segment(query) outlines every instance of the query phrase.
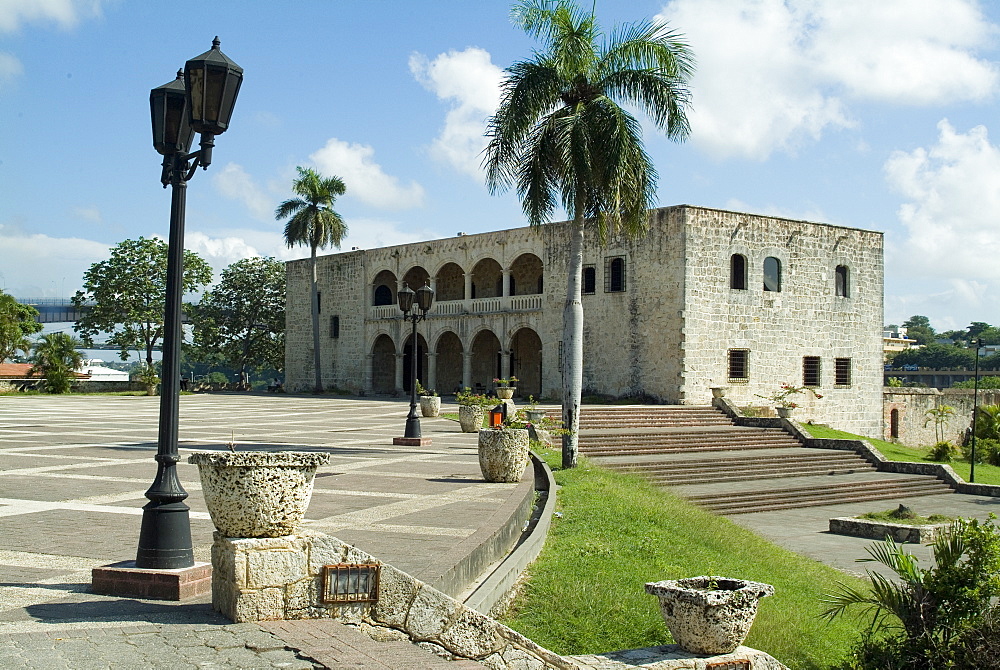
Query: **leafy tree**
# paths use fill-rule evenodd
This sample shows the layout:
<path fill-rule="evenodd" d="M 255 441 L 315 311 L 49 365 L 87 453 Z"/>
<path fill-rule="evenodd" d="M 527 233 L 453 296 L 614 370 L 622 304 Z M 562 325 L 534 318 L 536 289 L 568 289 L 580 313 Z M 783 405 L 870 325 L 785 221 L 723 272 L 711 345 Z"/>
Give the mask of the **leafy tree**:
<path fill-rule="evenodd" d="M 93 264 L 84 275 L 84 290 L 77 292 L 73 299 L 75 305 L 82 307 L 85 302 L 94 301 L 93 306 L 83 310 L 83 316 L 73 327 L 87 345 L 92 345 L 97 333 L 108 333 L 107 343 L 118 347 L 121 359 L 126 360 L 129 349 L 145 355 L 147 367 L 153 367 L 152 351 L 162 337 L 165 311 L 168 245 L 165 241 L 140 237 L 136 240 L 125 240 L 112 248 L 110 259 Z M 212 278 L 212 270 L 204 260 L 193 252 L 184 250 L 183 289 L 185 293 L 196 291 L 208 284 Z"/>
<path fill-rule="evenodd" d="M 892 360 L 892 365 L 897 368 L 904 365 L 915 365 L 937 369 L 973 369 L 975 364 L 975 351 L 953 345 L 946 345 L 933 343 L 914 349 L 910 349 L 897 353 Z"/>
<path fill-rule="evenodd" d="M 277 220 L 288 219 L 285 225 L 284 235 L 287 246 L 292 247 L 298 244 L 305 244 L 310 246 L 311 293 L 311 308 L 315 380 L 314 393 L 323 392 L 322 383 L 319 326 L 319 295 L 317 286 L 316 259 L 317 249 L 332 245 L 338 249 L 347 232 L 347 227 L 342 218 L 332 207 L 336 197 L 344 194 L 346 190 L 344 183 L 338 176 L 323 177 L 312 169 L 297 167 L 299 178 L 293 182 L 292 190 L 298 197 L 284 201 L 277 208 L 275 214 Z"/>
<path fill-rule="evenodd" d="M 28 305 L 23 305 L 16 301 L 14 297 L 0 290 L 0 363 L 14 356 L 18 350 L 27 354 L 31 347 L 28 336 L 40 331 L 43 327 L 36 319 L 38 312 L 35 308 Z"/>
<path fill-rule="evenodd" d="M 648 209 L 654 204 L 656 172 L 643 146 L 639 121 L 618 103 L 639 107 L 671 140 L 684 140 L 690 132 L 685 110 L 689 97 L 687 85 L 694 68 L 692 55 L 680 36 L 661 23 L 647 21 L 625 26 L 600 45 L 601 32 L 593 14 L 579 9 L 571 0 L 523 0 L 513 7 L 513 23 L 545 45 L 528 60 L 518 61 L 506 69 L 500 105 L 488 124 L 485 160 L 488 186 L 493 194 L 515 186 L 531 226 L 547 223 L 559 203 L 572 218 L 567 270 L 567 294 L 563 315 L 564 362 L 563 367 L 563 467 L 575 467 L 582 386 L 583 308 L 581 299 L 584 231 L 589 228 L 601 243 L 617 233 L 639 238 L 648 228 Z"/>
<path fill-rule="evenodd" d="M 32 366 L 29 376 L 40 375 L 45 377 L 45 390 L 50 393 L 64 393 L 69 392 L 75 371 L 82 366 L 83 360 L 82 355 L 76 349 L 84 344 L 66 333 L 58 332 L 43 335 L 35 344 L 30 359 Z"/>
<path fill-rule="evenodd" d="M 995 389 L 1000 388 L 1000 377 L 994 376 L 979 377 L 978 387 L 981 389 Z M 974 380 L 967 380 L 969 381 L 956 382 L 953 384 L 953 388 L 965 388 L 970 389 L 975 388 Z"/>
<path fill-rule="evenodd" d="M 255 257 L 237 261 L 224 270 L 219 284 L 203 295 L 199 305 L 191 310 L 194 327 L 195 358 L 212 359 L 238 371 L 241 375 L 251 369 L 258 371 L 265 367 L 282 369 L 284 360 L 285 295 L 285 265 L 271 257 Z"/>
<path fill-rule="evenodd" d="M 907 328 L 907 336 L 911 339 L 916 340 L 918 344 L 925 345 L 934 344 L 936 335 L 934 330 L 931 326 L 928 317 L 919 315 L 915 315 L 903 322 L 903 326 Z"/>
<path fill-rule="evenodd" d="M 955 411 L 953 407 L 948 405 L 941 405 L 926 411 L 926 418 L 924 424 L 925 428 L 928 423 L 933 422 L 935 427 L 936 440 L 940 442 L 944 441 L 944 427 L 954 415 Z"/>

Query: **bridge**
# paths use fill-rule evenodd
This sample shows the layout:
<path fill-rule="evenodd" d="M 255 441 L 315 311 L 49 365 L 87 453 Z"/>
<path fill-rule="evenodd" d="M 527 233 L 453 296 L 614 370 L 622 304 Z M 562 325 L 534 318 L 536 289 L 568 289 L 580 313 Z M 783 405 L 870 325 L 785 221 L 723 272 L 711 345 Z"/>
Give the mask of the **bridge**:
<path fill-rule="evenodd" d="M 70 297 L 49 297 L 43 298 L 29 297 L 27 298 L 15 298 L 19 303 L 33 307 L 40 313 L 35 319 L 40 323 L 77 322 L 82 315 L 82 310 L 74 305 Z M 83 305 L 83 310 L 95 303 L 88 302 Z"/>

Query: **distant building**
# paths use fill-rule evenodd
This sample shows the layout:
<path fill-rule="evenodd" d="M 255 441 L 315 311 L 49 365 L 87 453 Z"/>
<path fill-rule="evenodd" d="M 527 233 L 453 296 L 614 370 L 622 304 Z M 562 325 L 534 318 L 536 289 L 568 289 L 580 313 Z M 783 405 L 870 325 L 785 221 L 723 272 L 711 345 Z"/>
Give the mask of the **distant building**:
<path fill-rule="evenodd" d="M 896 327 L 883 329 L 883 350 L 884 354 L 894 353 L 921 346 L 916 341 L 907 337 L 907 331 L 906 327 Z"/>
<path fill-rule="evenodd" d="M 728 396 L 739 405 L 760 405 L 784 383 L 813 387 L 825 397 L 819 401 L 801 394 L 800 419 L 815 419 L 860 434 L 881 434 L 883 238 L 880 232 L 682 205 L 650 211 L 650 232 L 640 240 L 615 238 L 602 248 L 591 235 L 584 249 L 584 392 L 647 398 L 671 404 L 709 404 L 712 386 L 729 386 Z M 520 395 L 561 397 L 562 324 L 569 226 L 557 222 L 537 229 L 521 228 L 318 257 L 324 385 L 371 394 L 404 393 L 410 384 L 410 330 L 396 303 L 396 290 L 404 283 L 413 289 L 428 284 L 435 290 L 435 305 L 418 330 L 418 379 L 445 394 L 465 386 L 491 391 L 494 377 L 517 376 Z M 308 259 L 287 263 L 286 388 L 308 389 L 313 381 Z"/>
<path fill-rule="evenodd" d="M 89 375 L 90 381 L 128 382 L 130 378 L 129 372 L 110 368 L 103 365 L 104 361 L 97 359 L 92 359 L 81 366 L 80 372 Z"/>

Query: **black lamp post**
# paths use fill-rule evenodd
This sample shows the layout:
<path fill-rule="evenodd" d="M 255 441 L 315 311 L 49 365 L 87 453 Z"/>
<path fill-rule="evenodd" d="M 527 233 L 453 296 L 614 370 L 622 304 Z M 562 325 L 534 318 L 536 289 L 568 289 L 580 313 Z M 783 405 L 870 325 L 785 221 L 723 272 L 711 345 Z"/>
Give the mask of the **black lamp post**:
<path fill-rule="evenodd" d="M 244 71 L 220 51 L 217 36 L 211 50 L 187 62 L 175 80 L 152 90 L 150 96 L 154 149 L 163 156 L 161 183 L 172 188 L 163 343 L 163 356 L 157 455 L 157 474 L 146 495 L 150 502 L 144 506 L 136 563 L 136 567 L 147 569 L 177 569 L 194 566 L 188 507 L 183 501 L 188 497 L 177 476 L 179 387 L 180 382 L 181 302 L 183 291 L 183 252 L 186 194 L 186 183 L 200 166 L 204 169 L 211 165 L 214 136 L 227 130 Z M 200 150 L 188 154 L 195 131 L 200 133 Z"/>
<path fill-rule="evenodd" d="M 982 345 L 982 339 L 976 339 L 971 341 L 975 348 L 974 398 L 972 417 L 971 454 L 970 459 L 970 483 L 975 483 L 976 446 L 976 418 L 978 407 L 979 358 L 979 351 Z"/>
<path fill-rule="evenodd" d="M 418 354 L 417 339 L 417 323 L 425 318 L 433 302 L 434 291 L 427 285 L 422 286 L 415 292 L 404 285 L 397 293 L 399 307 L 403 312 L 404 321 L 409 319 L 412 323 L 410 410 L 407 416 L 404 435 L 403 439 L 421 439 L 421 429 L 416 407 L 417 358 Z M 419 315 L 414 306 L 414 298 L 421 312 Z"/>

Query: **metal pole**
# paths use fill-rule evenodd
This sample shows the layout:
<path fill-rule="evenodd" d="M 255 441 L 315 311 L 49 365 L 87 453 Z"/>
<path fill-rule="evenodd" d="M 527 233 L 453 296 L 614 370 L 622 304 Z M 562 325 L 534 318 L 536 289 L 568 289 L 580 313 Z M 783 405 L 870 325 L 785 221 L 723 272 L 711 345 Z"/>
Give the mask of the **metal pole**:
<path fill-rule="evenodd" d="M 159 426 L 156 460 L 158 467 L 154 482 L 144 495 L 151 501 L 144 506 L 136 563 L 136 568 L 153 569 L 176 569 L 194 566 L 188 506 L 183 502 L 188 495 L 181 485 L 176 469 L 178 461 L 179 364 L 181 338 L 181 302 L 183 290 L 183 247 L 186 201 L 186 187 L 185 174 L 187 163 L 182 154 L 175 154 L 167 158 L 171 161 L 169 180 L 172 190 L 168 252 L 167 279 L 163 338 Z"/>
<path fill-rule="evenodd" d="M 417 355 L 418 357 L 417 340 L 417 325 L 418 317 L 416 311 L 416 304 L 410 317 L 412 321 L 411 379 L 410 409 L 407 416 L 404 434 L 404 438 L 421 438 L 421 431 L 420 422 L 417 414 L 416 405 Z"/>
<path fill-rule="evenodd" d="M 978 402 L 979 353 L 982 340 L 978 339 L 973 341 L 976 349 L 975 358 L 974 395 L 974 400 L 972 418 L 972 436 L 970 464 L 970 483 L 975 483 L 976 446 L 976 427 L 975 423 L 976 419 Z"/>

